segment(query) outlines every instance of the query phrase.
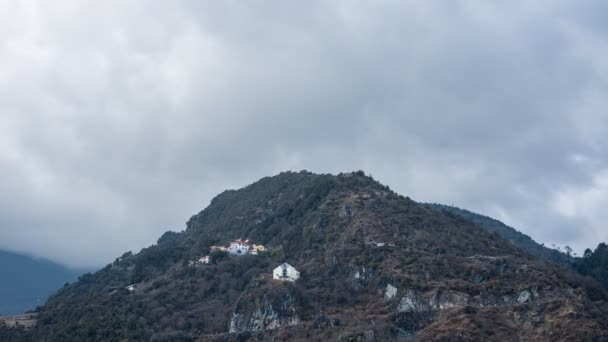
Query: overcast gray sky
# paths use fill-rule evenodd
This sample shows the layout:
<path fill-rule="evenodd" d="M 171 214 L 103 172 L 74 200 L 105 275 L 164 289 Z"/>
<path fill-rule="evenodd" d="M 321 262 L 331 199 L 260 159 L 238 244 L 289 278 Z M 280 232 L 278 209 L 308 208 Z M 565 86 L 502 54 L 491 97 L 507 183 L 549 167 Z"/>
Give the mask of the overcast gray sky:
<path fill-rule="evenodd" d="M 608 68 L 608 1 L 567 1 L 217 1 L 20 1 L 0 0 L 0 248 L 31 253 L 74 266 L 101 266 L 128 250 L 136 251 L 154 242 L 166 230 L 182 230 L 188 217 L 204 208 L 212 197 L 226 188 L 239 188 L 264 176 L 288 170 L 336 172 L 363 169 L 398 192 L 420 201 L 447 203 L 496 217 L 546 244 L 569 245 L 580 251 L 608 239 Z"/>

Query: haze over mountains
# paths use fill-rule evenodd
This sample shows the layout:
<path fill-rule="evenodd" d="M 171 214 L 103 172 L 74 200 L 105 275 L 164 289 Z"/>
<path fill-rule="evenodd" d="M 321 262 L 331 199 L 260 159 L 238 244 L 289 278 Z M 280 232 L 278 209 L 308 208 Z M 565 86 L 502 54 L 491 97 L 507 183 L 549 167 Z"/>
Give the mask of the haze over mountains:
<path fill-rule="evenodd" d="M 43 305 L 46 301 L 47 297 L 66 283 L 75 281 L 80 272 L 52 262 L 48 260 L 38 259 L 20 254 L 6 251 L 0 250 L 0 315 L 9 315 L 16 314 L 35 309 L 39 305 Z"/>
<path fill-rule="evenodd" d="M 38 323 L 32 330 L 0 329 L 0 336 L 6 340 L 37 340 L 43 338 L 60 341 L 147 340 L 153 341 L 336 340 L 460 340 L 464 341 L 499 340 L 503 341 L 540 340 L 563 341 L 608 339 L 608 292 L 597 280 L 579 275 L 573 267 L 561 265 L 520 247 L 514 242 L 502 236 L 508 229 L 491 230 L 481 228 L 452 210 L 419 203 L 395 193 L 361 172 L 332 175 L 288 172 L 265 178 L 242 189 L 226 191 L 217 196 L 206 209 L 191 217 L 184 232 L 167 232 L 153 245 L 136 254 L 127 252 L 96 273 L 83 275 L 77 282 L 61 289 L 38 312 Z M 209 254 L 212 245 L 224 245 L 237 238 L 247 238 L 270 249 L 258 255 L 233 256 L 221 251 L 212 252 L 210 264 L 192 264 L 193 260 Z M 301 277 L 293 283 L 272 280 L 271 270 L 286 261 L 300 272 Z M 592 267 L 605 267 L 597 257 Z M 515 240 L 533 243 L 524 238 Z"/>

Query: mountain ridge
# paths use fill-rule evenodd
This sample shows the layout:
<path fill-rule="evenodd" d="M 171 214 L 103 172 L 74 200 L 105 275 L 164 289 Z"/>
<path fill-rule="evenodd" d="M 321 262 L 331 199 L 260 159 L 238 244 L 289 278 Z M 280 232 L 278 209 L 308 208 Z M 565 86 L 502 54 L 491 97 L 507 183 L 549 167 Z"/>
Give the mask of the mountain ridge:
<path fill-rule="evenodd" d="M 527 235 L 509 226 L 498 220 L 491 217 L 461 208 L 435 203 L 426 203 L 424 204 L 459 216 L 471 221 L 481 227 L 491 232 L 496 232 L 502 237 L 509 241 L 520 248 L 538 257 L 555 262 L 563 266 L 572 267 L 574 263 L 574 258 L 566 254 L 555 249 L 547 248 L 544 244 L 540 244 Z"/>
<path fill-rule="evenodd" d="M 199 341 L 288 340 L 405 340 L 418 339 L 474 341 L 479 340 L 572 340 L 608 338 L 608 294 L 599 285 L 555 264 L 526 253 L 496 233 L 486 231 L 467 220 L 401 196 L 361 172 L 319 176 L 308 172 L 286 172 L 273 177 L 267 177 L 242 189 L 226 191 L 214 198 L 208 207 L 190 218 L 184 232 L 167 232 L 153 245 L 136 254 L 126 253 L 98 272 L 80 277 L 79 281 L 60 290 L 38 312 L 38 326 L 19 337 L 28 341 L 43 338 L 65 341 L 122 339 L 159 341 L 168 340 Z M 213 252 L 211 264 L 193 268 L 188 262 L 208 253 L 210 246 L 245 237 L 269 247 L 270 251 L 259 255 L 231 256 L 223 252 Z M 286 261 L 302 273 L 295 283 L 276 282 L 270 275 L 272 268 Z M 126 288 L 129 284 L 138 284 L 133 292 Z"/>

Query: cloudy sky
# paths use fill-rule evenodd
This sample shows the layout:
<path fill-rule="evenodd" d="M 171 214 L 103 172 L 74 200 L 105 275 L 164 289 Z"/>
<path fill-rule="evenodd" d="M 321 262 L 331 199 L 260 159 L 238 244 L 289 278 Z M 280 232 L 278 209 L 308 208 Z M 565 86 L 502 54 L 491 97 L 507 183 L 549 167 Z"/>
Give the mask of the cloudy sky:
<path fill-rule="evenodd" d="M 62 1 L 0 0 L 0 248 L 46 257 L 73 266 L 98 266 L 129 250 L 135 251 L 152 243 L 166 230 L 182 230 L 187 219 L 207 205 L 212 197 L 224 189 L 242 187 L 259 178 L 286 170 L 336 172 L 362 169 L 400 193 L 418 200 L 456 205 L 501 219 L 547 245 L 571 245 L 577 252 L 608 239 L 608 85 L 608 1 L 568 1 L 294 1 Z"/>

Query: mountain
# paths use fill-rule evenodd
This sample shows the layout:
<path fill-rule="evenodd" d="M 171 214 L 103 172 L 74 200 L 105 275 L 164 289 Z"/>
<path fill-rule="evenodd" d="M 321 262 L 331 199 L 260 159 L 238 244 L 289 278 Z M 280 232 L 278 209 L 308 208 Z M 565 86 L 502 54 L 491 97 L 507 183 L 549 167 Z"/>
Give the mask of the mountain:
<path fill-rule="evenodd" d="M 559 264 L 563 266 L 572 266 L 576 259 L 555 249 L 548 248 L 543 245 L 536 242 L 532 238 L 501 222 L 495 219 L 466 210 L 451 206 L 433 203 L 434 204 L 425 204 L 431 207 L 462 217 L 474 223 L 480 227 L 491 232 L 495 232 L 503 238 L 509 241 L 516 246 L 533 255 Z"/>
<path fill-rule="evenodd" d="M 536 242 L 528 236 L 514 229 L 495 219 L 466 210 L 450 206 L 438 204 L 425 204 L 431 207 L 436 208 L 448 213 L 462 217 L 474 223 L 480 227 L 491 232 L 495 232 L 502 237 L 521 249 L 535 256 L 574 270 L 584 276 L 591 277 L 608 289 L 608 248 L 605 243 L 601 243 L 593 253 L 589 248 L 582 257 L 576 257 L 562 252 L 555 249 L 548 248 L 543 245 Z"/>
<path fill-rule="evenodd" d="M 214 198 L 206 209 L 190 218 L 184 232 L 166 232 L 156 244 L 135 254 L 128 252 L 98 272 L 81 276 L 78 281 L 59 290 L 38 312 L 38 324 L 30 330 L 0 329 L 0 339 L 34 341 L 272 341 L 382 341 L 405 340 L 476 341 L 498 340 L 503 341 L 540 340 L 547 341 L 608 340 L 608 292 L 594 280 L 524 251 L 495 232 L 490 232 L 459 216 L 422 204 L 397 194 L 361 172 L 333 175 L 318 175 L 303 171 L 298 173 L 288 172 L 265 178 L 242 189 L 226 191 Z M 209 253 L 211 245 L 224 245 L 241 238 L 267 247 L 269 251 L 254 255 L 234 256 L 220 250 L 211 253 L 211 264 L 190 263 Z M 272 279 L 273 269 L 286 261 L 301 273 L 296 282 L 283 282 Z"/>
<path fill-rule="evenodd" d="M 75 280 L 77 276 L 74 272 L 65 267 L 43 259 L 37 259 L 11 252 L 0 250 L 0 315 L 12 315 L 35 309 L 38 305 L 42 305 L 46 301 L 47 297 L 62 286 L 67 282 Z"/>

